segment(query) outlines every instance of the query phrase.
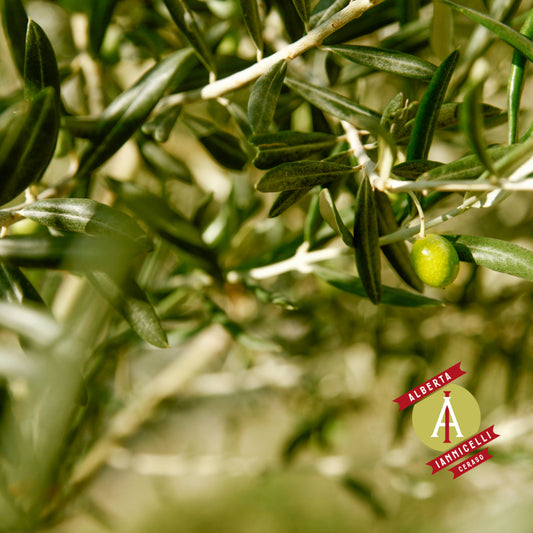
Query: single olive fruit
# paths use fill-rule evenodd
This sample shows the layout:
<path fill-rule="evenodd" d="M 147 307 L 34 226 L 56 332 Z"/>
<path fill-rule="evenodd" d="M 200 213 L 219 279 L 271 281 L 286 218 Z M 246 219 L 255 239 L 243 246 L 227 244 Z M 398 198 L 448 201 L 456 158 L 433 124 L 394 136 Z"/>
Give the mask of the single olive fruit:
<path fill-rule="evenodd" d="M 418 239 L 414 244 L 411 251 L 411 260 L 414 270 L 423 282 L 428 286 L 442 288 L 452 283 L 457 277 L 459 270 L 459 257 L 454 247 L 448 240 L 441 236 L 436 234 L 430 234 L 424 238 Z"/>

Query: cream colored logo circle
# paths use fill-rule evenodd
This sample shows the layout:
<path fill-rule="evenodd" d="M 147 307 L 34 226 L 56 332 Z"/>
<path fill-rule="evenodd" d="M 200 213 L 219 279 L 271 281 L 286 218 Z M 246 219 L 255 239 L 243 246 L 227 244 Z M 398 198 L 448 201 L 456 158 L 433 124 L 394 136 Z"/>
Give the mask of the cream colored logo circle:
<path fill-rule="evenodd" d="M 451 384 L 443 387 L 423 400 L 416 403 L 413 410 L 412 419 L 415 432 L 422 442 L 432 449 L 443 451 L 448 450 L 478 432 L 480 426 L 481 416 L 478 403 L 471 393 L 458 385 Z"/>

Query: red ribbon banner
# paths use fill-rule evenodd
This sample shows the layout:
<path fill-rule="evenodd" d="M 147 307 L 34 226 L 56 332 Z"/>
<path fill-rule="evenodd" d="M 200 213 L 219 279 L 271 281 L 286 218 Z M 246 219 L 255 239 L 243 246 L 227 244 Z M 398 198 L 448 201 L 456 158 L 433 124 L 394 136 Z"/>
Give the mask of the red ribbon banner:
<path fill-rule="evenodd" d="M 493 457 L 488 453 L 488 449 L 485 449 L 473 455 L 466 460 L 448 470 L 453 473 L 453 479 L 457 478 L 476 467 L 485 462 Z"/>
<path fill-rule="evenodd" d="M 494 432 L 494 425 L 467 439 L 430 462 L 426 463 L 427 465 L 432 467 L 433 470 L 432 475 L 447 467 L 490 442 L 501 435 L 499 435 Z M 456 466 L 449 471 L 454 471 L 454 479 L 466 471 L 461 471 L 456 476 L 455 473 Z M 457 466 L 464 465 L 464 461 Z M 466 461 L 472 461 L 472 458 L 471 458 Z"/>
<path fill-rule="evenodd" d="M 463 375 L 467 373 L 460 369 L 460 362 L 438 374 L 410 391 L 395 399 L 393 401 L 399 404 L 399 411 L 404 409 L 423 399 L 434 392 Z"/>

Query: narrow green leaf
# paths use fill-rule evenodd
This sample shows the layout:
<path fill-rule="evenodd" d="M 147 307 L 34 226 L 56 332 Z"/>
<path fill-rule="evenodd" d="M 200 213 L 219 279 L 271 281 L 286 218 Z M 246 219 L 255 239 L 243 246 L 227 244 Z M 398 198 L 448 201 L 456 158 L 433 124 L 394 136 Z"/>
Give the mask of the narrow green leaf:
<path fill-rule="evenodd" d="M 495 34 L 502 40 L 520 52 L 531 61 L 533 61 L 533 41 L 507 25 L 483 13 L 457 4 L 449 0 L 439 0 L 448 5 L 482 25 Z"/>
<path fill-rule="evenodd" d="M 285 84 L 306 100 L 323 111 L 338 118 L 363 127 L 375 132 L 380 129 L 379 124 L 380 116 L 374 111 L 354 103 L 349 99 L 330 90 L 307 83 L 288 78 L 285 78 Z"/>
<path fill-rule="evenodd" d="M 288 209 L 306 195 L 312 188 L 305 188 L 283 191 L 280 193 L 274 202 L 269 212 L 269 218 L 273 218 L 278 216 Z"/>
<path fill-rule="evenodd" d="M 410 258 L 410 254 L 404 241 L 399 241 L 382 246 L 381 249 L 392 267 L 404 282 L 419 292 L 423 292 L 424 286 L 414 270 Z M 375 190 L 374 193 L 376 203 L 379 234 L 381 236 L 395 232 L 399 229 L 389 197 L 383 192 Z"/>
<path fill-rule="evenodd" d="M 319 13 L 315 13 L 311 16 L 310 23 L 310 27 L 313 28 L 321 24 L 330 18 L 338 12 L 343 9 L 349 4 L 350 0 L 334 0 L 327 7 L 322 10 L 320 10 L 321 3 L 317 9 Z"/>
<path fill-rule="evenodd" d="M 260 169 L 269 169 L 282 163 L 304 159 L 315 154 L 321 155 L 333 148 L 337 142 L 337 136 L 319 132 L 314 132 L 280 131 L 281 132 L 255 135 L 250 138 L 249 142 L 258 147 L 258 152 L 253 162 L 256 167 Z"/>
<path fill-rule="evenodd" d="M 35 236 L 16 235 L 0 239 L 0 261 L 21 267 L 55 269 L 60 269 L 74 271 L 86 271 L 99 270 L 122 273 L 125 268 L 130 266 L 130 262 L 139 252 L 139 247 L 126 240 L 100 236 L 96 237 L 77 234 L 71 234 L 59 237 L 45 235 Z"/>
<path fill-rule="evenodd" d="M 445 235 L 453 244 L 456 249 L 461 261 L 469 262 L 499 272 L 508 274 L 531 281 L 533 281 L 533 251 L 527 249 L 509 242 L 492 238 L 464 235 Z"/>
<path fill-rule="evenodd" d="M 318 266 L 313 266 L 313 272 L 328 283 L 338 289 L 351 294 L 361 297 L 368 297 L 366 293 L 361 280 L 357 277 L 350 274 Z M 391 305 L 406 307 L 419 307 L 440 306 L 444 305 L 441 301 L 423 296 L 415 293 L 387 286 L 383 286 L 383 290 L 381 303 Z"/>
<path fill-rule="evenodd" d="M 259 51 L 262 52 L 263 48 L 262 23 L 259 11 L 258 0 L 239 0 L 243 16 L 243 19 L 247 30 L 252 40 Z"/>
<path fill-rule="evenodd" d="M 295 8 L 294 3 L 290 0 L 274 0 L 275 5 L 283 22 L 284 27 L 291 41 L 297 41 L 304 33 L 305 27 L 301 18 Z"/>
<path fill-rule="evenodd" d="M 518 127 L 518 117 L 522 92 L 524 83 L 524 73 L 526 66 L 527 57 L 516 49 L 513 54 L 512 64 L 509 76 L 507 93 L 508 109 L 509 131 L 509 145 L 516 142 Z M 533 9 L 530 9 L 527 17 L 521 29 L 520 33 L 530 40 L 533 36 Z"/>
<path fill-rule="evenodd" d="M 459 103 L 453 102 L 445 103 L 441 106 L 435 126 L 435 130 L 453 127 L 459 124 L 461 108 L 465 106 L 464 102 Z M 502 122 L 506 117 L 500 108 L 487 104 L 481 104 L 481 112 L 485 129 L 493 125 L 497 125 L 497 121 L 501 118 Z M 394 131 L 394 135 L 399 143 L 409 138 L 413 132 L 416 119 L 416 117 L 412 119 L 398 123 Z M 416 105 L 412 108 L 416 110 Z"/>
<path fill-rule="evenodd" d="M 14 173 L 25 147 L 30 130 L 28 125 L 28 121 L 32 105 L 28 102 L 23 100 L 12 105 L 3 112 L 0 116 L 0 175 L 3 182 L 9 181 L 9 177 Z"/>
<path fill-rule="evenodd" d="M 342 480 L 343 486 L 357 498 L 367 504 L 372 510 L 377 517 L 387 517 L 387 512 L 380 500 L 375 496 L 371 488 L 365 483 L 358 480 L 351 476 L 345 476 Z M 411 0 L 407 0 L 411 4 L 416 3 Z"/>
<path fill-rule="evenodd" d="M 137 334 L 147 342 L 159 348 L 168 348 L 167 336 L 163 329 L 155 310 L 149 301 L 145 293 L 131 277 L 127 277 L 123 282 L 119 282 L 111 276 L 104 272 L 87 273 L 87 278 L 92 284 L 112 305 L 123 317 Z"/>
<path fill-rule="evenodd" d="M 247 113 L 240 105 L 232 101 L 225 102 L 225 107 L 228 112 L 246 139 L 252 136 L 252 131 L 250 123 L 248 118 Z"/>
<path fill-rule="evenodd" d="M 4 262 L 0 262 L 0 298 L 8 302 L 21 304 L 25 302 L 32 302 L 38 304 L 44 305 L 43 300 L 32 284 L 19 268 L 11 264 Z"/>
<path fill-rule="evenodd" d="M 416 179 L 423 174 L 443 165 L 442 163 L 428 160 L 414 160 L 395 165 L 392 169 L 392 173 L 396 176 L 406 180 L 412 180 Z"/>
<path fill-rule="evenodd" d="M 108 235 L 129 240 L 144 251 L 149 251 L 152 247 L 151 241 L 146 234 L 131 217 L 117 209 L 86 198 L 50 198 L 52 199 L 39 200 L 21 209 L 18 213 L 23 216 L 46 226 L 62 231 L 68 231 L 92 235 Z"/>
<path fill-rule="evenodd" d="M 131 183 L 108 180 L 108 185 L 117 195 L 117 202 L 128 208 L 164 239 L 197 258 L 203 259 L 203 264 L 207 270 L 217 269 L 217 261 L 213 253 L 204 242 L 199 229 L 186 219 L 171 209 L 163 199 Z"/>
<path fill-rule="evenodd" d="M 406 52 L 412 52 L 427 46 L 431 35 L 431 18 L 422 18 L 412 21 L 402 26 L 395 32 L 383 39 L 380 44 L 382 48 L 396 50 Z"/>
<path fill-rule="evenodd" d="M 375 304 L 379 304 L 382 297 L 381 272 L 381 263 L 379 243 L 379 235 L 375 197 L 368 176 L 365 174 L 357 192 L 355 203 L 354 228 L 354 237 L 355 259 L 359 275 L 365 291 L 370 300 Z"/>
<path fill-rule="evenodd" d="M 240 171 L 245 167 L 248 161 L 248 157 L 243 151 L 240 143 L 237 138 L 226 132 L 220 131 L 197 138 L 218 163 L 227 168 Z"/>
<path fill-rule="evenodd" d="M 488 66 L 483 60 L 479 60 L 473 66 L 469 80 L 466 86 L 463 105 L 460 109 L 460 124 L 467 140 L 473 152 L 491 173 L 496 174 L 492 160 L 488 152 L 484 134 L 484 128 L 481 104 L 484 82 L 488 74 Z"/>
<path fill-rule="evenodd" d="M 174 22 L 189 41 L 199 58 L 209 71 L 215 72 L 215 66 L 211 52 L 204 37 L 204 34 L 198 25 L 194 14 L 183 0 L 163 0 Z"/>
<path fill-rule="evenodd" d="M 367 10 L 359 18 L 355 19 L 344 26 L 330 36 L 324 41 L 324 45 L 332 45 L 344 43 L 369 34 L 392 23 L 397 22 L 398 12 L 398 0 L 385 0 Z"/>
<path fill-rule="evenodd" d="M 312 10 L 312 0 L 292 0 L 294 6 L 300 18 L 306 27 L 308 25 Z"/>
<path fill-rule="evenodd" d="M 436 69 L 435 65 L 416 56 L 393 50 L 386 50 L 381 48 L 358 45 L 345 45 L 343 46 L 331 46 L 326 49 L 356 63 L 370 67 L 374 69 L 400 75 L 405 77 L 426 80 L 430 80 Z"/>
<path fill-rule="evenodd" d="M 427 159 L 440 109 L 444 99 L 448 85 L 451 79 L 454 70 L 459 58 L 459 52 L 454 50 L 441 64 L 436 71 L 423 96 L 418 107 L 412 133 L 408 145 L 406 159 L 409 161 L 419 159 Z"/>
<path fill-rule="evenodd" d="M 89 23 L 89 49 L 92 55 L 96 57 L 100 56 L 100 51 L 104 37 L 110 22 L 118 0 L 91 0 Z"/>
<path fill-rule="evenodd" d="M 27 339 L 30 339 L 36 346 L 43 347 L 51 347 L 58 341 L 62 334 L 62 329 L 55 320 L 51 317 L 50 313 L 39 307 L 34 305 L 0 302 L 0 325 Z"/>
<path fill-rule="evenodd" d="M 191 115 L 187 115 L 184 120 L 200 142 L 218 163 L 227 168 L 234 170 L 242 170 L 247 163 L 249 158 L 242 148 L 238 139 L 229 133 L 218 128 L 216 124 L 210 121 L 197 117 Z"/>
<path fill-rule="evenodd" d="M 6 36 L 8 37 L 12 54 L 16 65 L 21 75 L 24 73 L 26 37 L 28 22 L 28 18 L 23 4 L 21 0 L 2 0 L 2 20 Z"/>
<path fill-rule="evenodd" d="M 319 204 L 320 212 L 325 221 L 329 224 L 332 229 L 341 236 L 344 243 L 348 246 L 352 248 L 354 247 L 354 238 L 352 234 L 345 224 L 334 202 L 330 190 L 324 187 L 319 196 Z"/>
<path fill-rule="evenodd" d="M 319 202 L 319 198 L 316 192 L 311 195 L 309 204 L 307 208 L 306 216 L 304 221 L 303 234 L 304 241 L 308 243 L 310 247 L 314 246 L 316 239 L 317 232 L 323 222 L 323 218 L 320 213 Z"/>
<path fill-rule="evenodd" d="M 32 100 L 39 94 L 41 90 L 47 87 L 53 87 L 59 104 L 60 89 L 58 68 L 54 51 L 52 46 L 48 38 L 43 30 L 37 23 L 30 19 L 28 23 L 26 39 L 24 70 L 25 96 L 27 100 Z"/>
<path fill-rule="evenodd" d="M 28 111 L 23 111 L 25 118 L 24 123 L 18 120 L 16 124 L 17 135 L 11 139 L 9 152 L 4 153 L 3 146 L 0 150 L 0 205 L 7 203 L 23 191 L 31 184 L 41 178 L 53 156 L 59 131 L 59 109 L 56 98 L 55 91 L 52 87 L 46 87 L 33 100 Z"/>
<path fill-rule="evenodd" d="M 284 80 L 287 67 L 287 62 L 283 60 L 274 64 L 262 75 L 258 79 L 254 85 L 249 98 L 248 107 L 248 115 L 252 130 L 256 134 L 266 132 L 273 120 L 279 96 Z"/>
<path fill-rule="evenodd" d="M 134 86 L 127 90 L 114 100 L 103 113 L 99 121 L 95 138 L 93 143 L 83 155 L 78 173 L 79 176 L 84 176 L 91 172 L 112 156 L 131 136 L 142 124 L 170 86 L 185 78 L 194 63 L 190 61 L 192 53 L 190 49 L 174 52 L 150 69 Z"/>
<path fill-rule="evenodd" d="M 145 139 L 141 139 L 140 144 L 140 151 L 145 161 L 158 177 L 167 177 L 173 179 L 177 179 L 185 183 L 192 183 L 192 176 L 190 171 L 185 163 L 168 152 L 158 144 L 152 141 Z"/>
<path fill-rule="evenodd" d="M 299 161 L 286 163 L 280 165 L 267 172 L 259 181 L 256 186 L 257 190 L 264 192 L 276 192 L 295 189 L 308 188 L 318 185 L 325 185 L 333 181 L 345 178 L 356 171 L 352 167 L 323 161 Z"/>
<path fill-rule="evenodd" d="M 159 113 L 151 119 L 143 124 L 142 131 L 145 135 L 150 136 L 159 143 L 163 143 L 168 141 L 172 131 L 181 113 L 182 106 L 173 106 Z"/>
<path fill-rule="evenodd" d="M 420 181 L 433 180 L 463 180 L 476 179 L 484 172 L 485 168 L 476 155 L 467 155 L 452 162 L 442 165 L 437 166 L 419 175 L 418 178 Z M 504 146 L 498 146 L 488 149 L 491 158 L 496 160 L 508 153 L 512 151 L 514 147 Z"/>

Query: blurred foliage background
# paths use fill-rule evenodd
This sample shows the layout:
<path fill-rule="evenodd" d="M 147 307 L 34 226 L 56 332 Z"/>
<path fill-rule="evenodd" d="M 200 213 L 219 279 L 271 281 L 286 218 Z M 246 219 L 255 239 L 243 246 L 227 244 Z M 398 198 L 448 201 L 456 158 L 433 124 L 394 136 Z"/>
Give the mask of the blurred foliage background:
<path fill-rule="evenodd" d="M 7 230 L 8 238 L 28 239 L 28 248 L 1 251 L 35 288 L 43 301 L 36 306 L 23 286 L 16 305 L 0 303 L 2 396 L 2 454 L 0 530 L 95 533 L 200 532 L 466 532 L 530 532 L 533 495 L 532 323 L 533 287 L 530 281 L 463 262 L 457 282 L 445 289 L 426 289 L 425 295 L 444 304 L 415 307 L 380 305 L 335 288 L 303 268 L 270 273 L 267 268 L 326 238 L 333 249 L 341 242 L 317 214 L 317 194 L 309 194 L 277 218 L 267 217 L 275 198 L 253 188 L 263 173 L 251 164 L 255 152 L 246 111 L 252 83 L 217 99 L 195 98 L 169 110 L 159 107 L 135 127 L 121 147 L 92 165 L 89 143 L 98 138 L 97 120 L 112 102 L 169 53 L 192 44 L 198 54 L 180 58 L 185 74 L 170 81 L 170 92 L 178 94 L 201 88 L 214 80 L 242 70 L 305 34 L 305 26 L 291 2 L 258 2 L 263 25 L 258 55 L 253 15 L 245 26 L 241 12 L 258 4 L 228 0 L 24 1 L 28 16 L 40 25 L 53 44 L 61 85 L 62 120 L 55 155 L 32 194 L 97 201 L 129 215 L 150 238 L 153 249 L 140 255 L 111 242 L 92 249 L 93 241 L 61 241 L 57 261 L 37 244 L 77 232 L 27 211 Z M 514 50 L 472 21 L 438 2 L 385 1 L 377 19 L 363 19 L 364 31 L 349 25 L 335 33 L 338 42 L 393 48 L 439 64 L 457 46 L 464 53 L 448 93 L 459 102 L 473 59 L 483 56 L 490 66 L 482 101 L 506 111 L 507 78 Z M 399 413 L 393 399 L 460 360 L 467 373 L 459 382 L 474 394 L 481 407 L 483 429 L 493 424 L 500 438 L 489 446 L 494 459 L 453 482 L 447 471 L 432 476 L 425 463 L 437 455 L 415 438 L 409 410 Z M 340 93 L 381 113 L 398 91 L 415 101 L 424 92 L 422 82 L 366 69 L 319 49 L 291 61 L 293 72 L 329 82 Z M 474 209 L 441 225 L 439 232 L 489 236 L 533 249 L 531 193 L 517 193 L 490 209 Z M 277 102 L 273 130 L 339 133 L 331 117 L 284 87 Z M 25 84 L 13 61 L 5 31 L 0 38 L 0 104 L 3 111 L 19 99 Z M 469 151 L 463 132 L 456 125 L 437 131 L 428 159 L 451 162 Z M 533 6 L 529 1 L 462 2 L 519 29 Z M 533 121 L 533 81 L 527 69 L 519 120 L 522 134 Z M 178 29 L 168 8 L 191 10 L 199 30 Z M 500 120 L 485 131 L 487 144 L 506 143 L 508 123 Z M 340 253 L 326 264 L 332 267 L 353 270 L 353 255 Z M 91 266 L 97 255 L 118 278 L 100 279 Z M 338 11 L 348 3 L 320 1 L 314 12 Z M 384 264 L 383 283 L 400 288 L 395 272 Z M 354 197 L 346 194 L 338 199 L 339 208 L 350 211 Z M 8 208 L 25 202 L 23 194 L 9 202 Z M 301 10 L 309 2 L 293 2 Z"/>

